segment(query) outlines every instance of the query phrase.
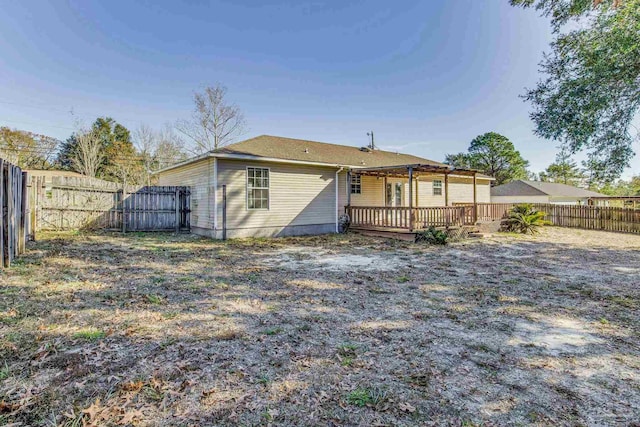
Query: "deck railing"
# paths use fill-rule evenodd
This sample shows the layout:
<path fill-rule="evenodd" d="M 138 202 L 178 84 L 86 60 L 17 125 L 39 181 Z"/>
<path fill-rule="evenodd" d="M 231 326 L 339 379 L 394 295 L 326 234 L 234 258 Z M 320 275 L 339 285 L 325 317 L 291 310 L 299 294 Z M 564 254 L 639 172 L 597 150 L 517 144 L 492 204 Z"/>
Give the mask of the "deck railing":
<path fill-rule="evenodd" d="M 431 226 L 440 227 L 447 227 L 460 226 L 473 223 L 473 206 L 439 207 L 421 207 L 417 208 L 401 207 L 348 206 L 345 209 L 353 227 L 378 228 L 405 229 L 423 229 Z"/>

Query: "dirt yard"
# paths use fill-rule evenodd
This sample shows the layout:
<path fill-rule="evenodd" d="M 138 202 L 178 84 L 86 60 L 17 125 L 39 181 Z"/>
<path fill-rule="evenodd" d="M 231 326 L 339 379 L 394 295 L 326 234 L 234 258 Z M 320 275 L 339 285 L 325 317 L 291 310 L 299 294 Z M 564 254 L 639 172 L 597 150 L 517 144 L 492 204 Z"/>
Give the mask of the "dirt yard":
<path fill-rule="evenodd" d="M 187 235 L 151 234 L 44 235 L 10 271 L 0 273 L 0 425 L 23 426 L 89 425 L 180 426 L 245 425 L 324 426 L 635 425 L 640 416 L 640 236 L 548 228 L 536 237 L 503 235 L 436 248 L 348 235 L 289 239 L 216 242 Z"/>

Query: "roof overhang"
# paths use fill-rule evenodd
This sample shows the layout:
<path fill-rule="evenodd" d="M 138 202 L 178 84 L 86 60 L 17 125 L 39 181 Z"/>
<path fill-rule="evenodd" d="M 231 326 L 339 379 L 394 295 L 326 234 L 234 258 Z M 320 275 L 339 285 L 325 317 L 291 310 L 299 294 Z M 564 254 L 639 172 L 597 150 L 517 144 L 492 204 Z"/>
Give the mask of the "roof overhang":
<path fill-rule="evenodd" d="M 469 169 L 457 168 L 450 166 L 445 166 L 422 164 L 408 164 L 403 165 L 376 167 L 352 167 L 355 173 L 366 176 L 407 178 L 409 175 L 409 170 L 411 170 L 414 177 L 422 175 L 431 175 L 435 174 L 442 175 L 469 176 L 471 177 L 476 176 L 485 179 L 494 180 L 494 178 L 483 175 L 480 171 Z"/>
<path fill-rule="evenodd" d="M 347 168 L 353 170 L 356 174 L 371 176 L 408 177 L 410 167 L 415 176 L 431 174 L 443 174 L 459 176 L 477 176 L 483 179 L 494 180 L 494 178 L 483 175 L 478 170 L 465 169 L 448 166 L 431 165 L 427 164 L 413 164 L 375 167 L 371 167 L 304 161 L 265 157 L 239 153 L 217 153 L 209 152 L 176 164 L 162 169 L 153 174 L 158 174 L 185 166 L 202 160 L 214 158 L 222 159 L 254 161 L 324 167 L 337 168 Z"/>
<path fill-rule="evenodd" d="M 157 174 L 182 167 L 195 162 L 206 159 L 213 158 L 236 160 L 241 160 L 267 162 L 274 163 L 293 164 L 322 167 L 338 168 L 352 167 L 347 165 L 343 165 L 326 163 L 304 161 L 265 157 L 245 154 L 219 153 L 205 153 L 205 154 L 198 156 L 165 168 L 164 168 L 154 173 Z"/>

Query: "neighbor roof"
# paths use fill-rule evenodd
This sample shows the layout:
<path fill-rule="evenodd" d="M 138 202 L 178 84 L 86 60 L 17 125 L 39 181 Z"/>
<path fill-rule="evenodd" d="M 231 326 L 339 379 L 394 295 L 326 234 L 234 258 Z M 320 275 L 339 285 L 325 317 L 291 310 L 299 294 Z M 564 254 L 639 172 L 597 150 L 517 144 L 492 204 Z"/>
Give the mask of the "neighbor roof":
<path fill-rule="evenodd" d="M 545 195 L 555 197 L 573 197 L 577 198 L 598 197 L 605 196 L 602 194 L 573 186 L 559 183 L 520 180 L 516 180 L 508 183 L 496 186 L 491 189 L 491 196 L 538 196 Z"/>
<path fill-rule="evenodd" d="M 411 164 L 423 164 L 437 166 L 448 167 L 448 165 L 431 160 L 411 155 L 379 150 L 363 150 L 357 147 L 266 135 L 261 135 L 214 151 L 213 153 L 240 154 L 262 157 L 340 165 L 361 167 L 365 166 L 370 167 L 391 166 Z"/>

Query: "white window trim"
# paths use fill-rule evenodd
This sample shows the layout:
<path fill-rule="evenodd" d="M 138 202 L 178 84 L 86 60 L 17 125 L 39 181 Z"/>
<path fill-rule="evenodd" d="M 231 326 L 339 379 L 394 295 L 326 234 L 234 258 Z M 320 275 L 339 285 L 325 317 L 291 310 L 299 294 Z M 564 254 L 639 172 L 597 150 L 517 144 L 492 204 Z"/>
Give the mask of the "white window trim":
<path fill-rule="evenodd" d="M 245 205 L 247 211 L 269 211 L 271 203 L 271 193 L 270 189 L 271 183 L 271 171 L 269 167 L 255 166 L 245 166 L 245 190 L 246 196 Z M 262 169 L 268 171 L 268 187 L 266 188 L 268 191 L 268 201 L 267 208 L 250 208 L 248 200 L 249 200 L 248 171 L 249 168 L 256 169 Z M 266 189 L 261 187 L 255 187 L 255 189 Z"/>
<path fill-rule="evenodd" d="M 351 177 L 351 182 L 349 183 L 350 187 L 350 191 L 352 195 L 355 194 L 362 194 L 362 175 L 358 174 L 352 174 Z M 360 192 L 353 192 L 353 185 L 359 185 Z M 360 182 L 357 184 L 353 184 L 353 180 L 356 178 L 358 178 Z"/>
<path fill-rule="evenodd" d="M 443 182 L 441 179 L 435 179 L 431 182 L 433 182 L 432 186 L 433 190 L 433 196 L 442 196 L 444 195 Z M 436 194 L 436 191 L 437 187 L 440 191 L 440 194 Z M 438 186 L 436 186 L 435 183 L 438 182 L 441 184 Z"/>

